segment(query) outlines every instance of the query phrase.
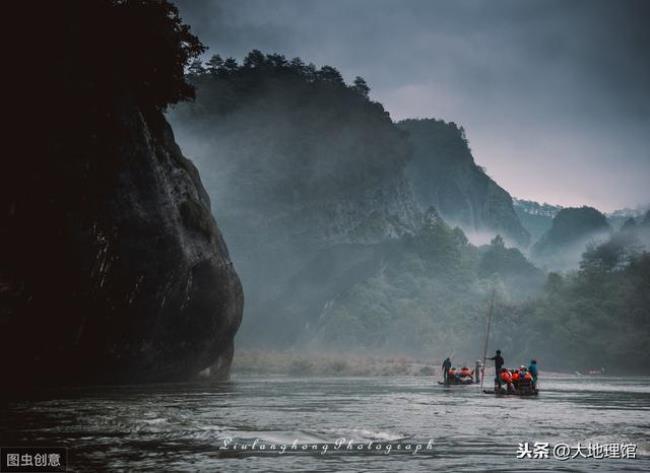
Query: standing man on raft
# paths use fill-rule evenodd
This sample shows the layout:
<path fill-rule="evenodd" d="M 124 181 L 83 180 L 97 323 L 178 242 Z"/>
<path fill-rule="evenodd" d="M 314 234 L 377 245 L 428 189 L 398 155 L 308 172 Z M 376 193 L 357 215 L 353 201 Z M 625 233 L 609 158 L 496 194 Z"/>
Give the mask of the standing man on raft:
<path fill-rule="evenodd" d="M 449 371 L 452 365 L 449 357 L 447 357 L 444 361 L 442 365 L 443 373 L 443 379 L 445 384 L 449 384 Z"/>
<path fill-rule="evenodd" d="M 498 386 L 499 390 L 501 389 L 501 381 L 500 374 L 504 364 L 504 360 L 501 354 L 501 350 L 496 350 L 495 356 L 488 359 L 494 360 L 495 364 L 495 385 Z"/>

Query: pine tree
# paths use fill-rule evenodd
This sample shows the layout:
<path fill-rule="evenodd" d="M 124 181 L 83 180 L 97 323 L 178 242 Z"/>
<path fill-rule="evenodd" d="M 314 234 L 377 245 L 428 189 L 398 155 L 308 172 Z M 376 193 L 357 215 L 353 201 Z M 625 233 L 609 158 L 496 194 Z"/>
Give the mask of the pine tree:
<path fill-rule="evenodd" d="M 227 72 L 233 72 L 237 70 L 238 70 L 238 65 L 237 60 L 231 57 L 228 57 L 225 61 L 223 67 Z"/>
<path fill-rule="evenodd" d="M 190 64 L 188 68 L 188 74 L 192 77 L 198 77 L 204 74 L 205 74 L 206 71 L 201 60 L 197 58 L 193 60 Z"/>
<path fill-rule="evenodd" d="M 224 62 L 220 55 L 216 54 L 211 57 L 211 59 L 206 63 L 207 69 L 207 71 L 212 75 L 217 75 L 219 71 L 223 66 Z"/>
<path fill-rule="evenodd" d="M 254 49 L 248 53 L 243 62 L 243 66 L 247 68 L 259 68 L 264 66 L 266 62 L 266 58 L 262 52 L 256 49 Z"/>
<path fill-rule="evenodd" d="M 365 97 L 369 97 L 368 96 L 370 89 L 367 83 L 362 77 L 358 76 L 354 80 L 353 84 L 354 84 L 352 88 Z"/>
<path fill-rule="evenodd" d="M 338 70 L 334 67 L 325 65 L 319 70 L 317 75 L 319 79 L 324 81 L 333 83 L 343 85 L 344 83 L 342 76 Z"/>

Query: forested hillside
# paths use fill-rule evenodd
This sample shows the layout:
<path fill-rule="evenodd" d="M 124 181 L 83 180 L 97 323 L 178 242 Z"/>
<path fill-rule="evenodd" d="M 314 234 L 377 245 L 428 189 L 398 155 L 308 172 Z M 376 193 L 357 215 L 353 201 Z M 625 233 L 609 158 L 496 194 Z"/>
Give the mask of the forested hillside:
<path fill-rule="evenodd" d="M 345 84 L 339 72 L 333 67 L 306 65 L 299 58 L 289 61 L 277 54 L 265 55 L 253 50 L 240 65 L 232 57 L 224 61 L 216 55 L 206 66 L 196 64 L 190 70 L 190 79 L 197 89 L 196 103 L 182 105 L 173 110 L 171 118 L 184 149 L 198 165 L 214 204 L 214 212 L 230 243 L 230 249 L 247 289 L 247 301 L 242 338 L 249 336 L 261 343 L 292 343 L 318 315 L 326 302 L 377 265 L 378 256 L 367 246 L 414 233 L 420 224 L 421 216 L 403 173 L 410 152 L 406 134 L 395 127 L 381 105 L 368 99 L 368 87 L 360 77 L 351 85 Z"/>
<path fill-rule="evenodd" d="M 440 357 L 453 353 L 468 360 L 478 356 L 478 348 L 483 340 L 490 295 L 495 290 L 500 303 L 515 304 L 540 291 L 544 283 L 544 274 L 527 261 L 520 251 L 514 248 L 506 248 L 502 238 L 498 236 L 489 245 L 478 247 L 472 246 L 459 228 L 452 229 L 431 209 L 420 232 L 391 243 L 386 249 L 381 266 L 372 276 L 356 284 L 327 305 L 320 318 L 314 339 L 319 347 L 360 348 L 374 348 L 382 352 L 421 355 L 425 353 Z"/>
<path fill-rule="evenodd" d="M 552 270 L 568 270 L 577 268 L 581 256 L 588 244 L 602 242 L 608 238 L 612 230 L 604 214 L 591 207 L 584 206 L 579 208 L 565 208 L 559 211 L 553 219 L 550 229 L 542 235 L 532 249 L 531 255 L 536 262 Z"/>
<path fill-rule="evenodd" d="M 423 120 L 405 120 L 398 123 L 399 128 L 407 132 L 412 149 L 412 155 L 407 166 L 407 175 L 412 185 L 416 199 L 423 208 L 434 206 L 445 220 L 462 228 L 472 241 L 479 243 L 486 242 L 499 233 L 510 242 L 520 247 L 526 248 L 530 241 L 530 235 L 520 222 L 514 210 L 511 196 L 485 173 L 483 169 L 476 164 L 463 129 L 454 123 L 447 123 L 441 120 L 425 119 Z"/>
<path fill-rule="evenodd" d="M 606 247 L 599 247 L 587 252 L 582 260 L 580 270 L 566 274 L 550 273 L 544 293 L 533 301 L 504 310 L 501 321 L 497 325 L 497 331 L 515 328 L 509 345 L 514 353 L 539 353 L 548 367 L 560 370 L 581 370 L 606 368 L 609 373 L 634 374 L 649 374 L 650 355 L 647 348 L 650 341 L 650 254 L 643 252 L 619 258 L 609 258 L 610 250 Z"/>
<path fill-rule="evenodd" d="M 194 63 L 188 73 L 197 90 L 196 102 L 178 106 L 169 114 L 183 149 L 198 165 L 247 293 L 246 314 L 239 339 L 241 347 L 441 356 L 453 353 L 470 361 L 479 355 L 490 297 L 495 292 L 495 326 L 491 342 L 517 359 L 535 355 L 546 367 L 556 369 L 587 369 L 602 361 L 604 366 L 620 366 L 624 355 L 606 360 L 594 349 L 581 350 L 576 343 L 582 333 L 599 340 L 623 317 L 619 332 L 610 336 L 623 346 L 623 339 L 636 336 L 641 344 L 648 340 L 647 332 L 636 330 L 625 311 L 637 313 L 635 323 L 647 324 L 648 301 L 642 297 L 647 268 L 644 250 L 624 250 L 616 265 L 593 270 L 594 255 L 586 254 L 580 271 L 549 275 L 534 265 L 511 242 L 526 243 L 528 235 L 519 222 L 510 197 L 476 165 L 460 126 L 435 120 L 405 121 L 396 126 L 381 105 L 368 99 L 369 87 L 361 77 L 346 85 L 337 69 L 252 51 L 241 64 L 215 56 L 207 63 Z M 573 261 L 563 269 L 575 269 L 594 231 L 604 230 L 603 239 L 608 238 L 607 222 L 594 209 L 569 209 L 558 214 L 537 254 L 555 256 L 553 248 L 571 249 Z M 492 236 L 489 245 L 474 246 L 456 225 Z M 621 353 L 643 358 L 636 345 L 630 343 Z M 589 319 L 590 307 L 600 306 L 599 319 Z M 594 246 L 603 255 L 610 250 Z"/>

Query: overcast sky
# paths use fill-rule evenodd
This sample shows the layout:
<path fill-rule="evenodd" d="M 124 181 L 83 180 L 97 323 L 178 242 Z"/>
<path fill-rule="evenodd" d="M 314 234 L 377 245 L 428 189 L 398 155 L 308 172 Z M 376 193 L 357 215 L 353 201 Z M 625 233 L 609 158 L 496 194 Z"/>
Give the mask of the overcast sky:
<path fill-rule="evenodd" d="M 349 82 L 358 74 L 369 82 L 372 99 L 383 103 L 394 119 L 433 117 L 456 122 L 465 127 L 476 161 L 513 196 L 564 205 L 592 205 L 606 211 L 650 203 L 650 1 L 504 0 L 465 1 L 397 0 L 184 0 L 177 2 L 183 18 L 210 49 L 208 53 L 241 58 L 253 48 L 302 58 L 307 62 L 337 67 Z"/>

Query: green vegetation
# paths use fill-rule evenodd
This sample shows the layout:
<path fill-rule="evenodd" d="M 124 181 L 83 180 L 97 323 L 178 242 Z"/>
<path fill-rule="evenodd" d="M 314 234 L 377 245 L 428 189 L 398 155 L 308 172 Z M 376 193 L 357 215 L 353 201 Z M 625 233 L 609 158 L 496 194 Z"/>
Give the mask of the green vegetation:
<path fill-rule="evenodd" d="M 472 352 L 468 347 L 480 345 L 483 338 L 488 296 L 492 287 L 498 288 L 501 300 L 523 301 L 527 295 L 540 291 L 544 281 L 543 274 L 528 262 L 518 249 L 506 248 L 501 237 L 497 237 L 486 247 L 477 248 L 469 243 L 460 229 L 451 227 L 430 211 L 426 222 L 418 233 L 395 242 L 385 251 L 383 265 L 375 275 L 353 286 L 330 304 L 320 318 L 321 323 L 315 336 L 320 346 L 354 347 L 392 353 L 406 353 L 415 356 L 424 352 L 440 358 L 451 352 L 471 358 L 478 355 L 477 351 Z"/>
<path fill-rule="evenodd" d="M 645 250 L 650 239 L 650 219 L 631 224 L 600 245 L 592 245 L 583 253 L 578 271 L 545 274 L 528 261 L 517 249 L 505 247 L 502 237 L 495 237 L 490 245 L 478 248 L 469 245 L 460 231 L 451 229 L 439 219 L 432 219 L 414 238 L 407 238 L 391 253 L 399 257 L 387 259 L 380 273 L 357 285 L 332 304 L 325 313 L 319 335 L 327 344 L 374 347 L 390 352 L 410 347 L 415 354 L 424 346 L 435 357 L 455 352 L 466 360 L 473 356 L 469 346 L 479 347 L 482 341 L 490 286 L 498 289 L 491 346 L 500 347 L 515 364 L 527 362 L 530 357 L 538 358 L 545 368 L 559 371 L 601 369 L 628 374 L 650 373 L 650 356 L 647 347 L 650 342 L 650 254 Z"/>
<path fill-rule="evenodd" d="M 224 155 L 207 157 L 213 164 L 227 160 L 232 185 L 247 187 L 222 193 L 225 199 L 234 194 L 256 202 L 261 198 L 273 204 L 291 204 L 296 201 L 314 201 L 338 192 L 349 195 L 362 188 L 379 187 L 402 171 L 409 153 L 405 134 L 396 128 L 381 105 L 368 99 L 369 88 L 362 78 L 357 78 L 351 86 L 345 84 L 338 70 L 330 66 L 318 68 L 297 58 L 290 60 L 279 54 L 265 54 L 253 49 L 240 66 L 234 58 L 222 59 L 217 54 L 205 64 L 196 61 L 189 67 L 189 79 L 198 91 L 197 102 L 179 105 L 174 111 L 173 118 L 183 130 L 198 134 L 221 148 Z M 199 156 L 199 163 L 206 157 Z"/>
<path fill-rule="evenodd" d="M 580 370 L 606 368 L 610 373 L 641 374 L 650 374 L 650 356 L 647 348 L 650 341 L 650 254 L 644 253 L 630 257 L 623 265 L 612 265 L 610 261 L 601 259 L 601 250 L 586 252 L 579 271 L 565 275 L 554 273 L 549 275 L 544 293 L 535 300 L 512 309 L 511 315 L 515 330 L 525 337 L 525 342 L 519 347 L 513 342 L 510 349 L 519 354 L 528 353 L 543 357 L 544 363 L 557 369 L 563 368 Z M 503 321 L 502 328 L 508 324 Z"/>

